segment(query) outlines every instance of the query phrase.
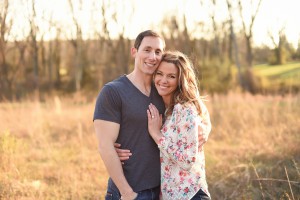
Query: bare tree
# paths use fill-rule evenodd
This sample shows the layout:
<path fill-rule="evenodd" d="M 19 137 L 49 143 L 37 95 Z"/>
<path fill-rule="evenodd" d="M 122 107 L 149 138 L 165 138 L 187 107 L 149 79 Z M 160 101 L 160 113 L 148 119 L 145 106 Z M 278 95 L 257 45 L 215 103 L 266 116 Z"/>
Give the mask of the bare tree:
<path fill-rule="evenodd" d="M 220 53 L 220 41 L 219 28 L 216 21 L 215 16 L 216 18 L 216 0 L 211 0 L 212 5 L 212 9 L 210 13 L 209 14 L 212 22 L 214 37 L 213 53 L 217 58 L 218 56 L 221 60 L 222 57 Z"/>
<path fill-rule="evenodd" d="M 39 51 L 39 47 L 37 39 L 37 35 L 39 30 L 39 28 L 36 21 L 37 19 L 36 8 L 36 4 L 35 0 L 30 1 L 32 2 L 28 2 L 29 10 L 28 19 L 30 27 L 29 35 L 31 51 L 33 67 L 34 73 L 33 88 L 36 93 L 36 95 L 39 95 Z"/>
<path fill-rule="evenodd" d="M 272 42 L 275 48 L 274 50 L 275 54 L 275 62 L 271 64 L 278 64 L 280 65 L 285 63 L 284 50 L 284 46 L 286 42 L 285 30 L 285 26 L 282 26 L 278 31 L 277 38 L 278 36 L 278 40 L 275 39 L 276 35 L 275 37 L 269 30 L 268 34 L 271 39 Z"/>
<path fill-rule="evenodd" d="M 234 29 L 234 25 L 233 14 L 232 5 L 230 1 L 231 0 L 226 0 L 227 4 L 228 11 L 229 15 L 230 33 L 230 40 L 231 46 L 230 50 L 234 56 L 235 64 L 238 70 L 238 76 L 239 82 L 242 88 L 246 87 L 245 86 L 245 84 L 243 80 L 242 75 L 241 66 L 238 51 L 239 53 L 239 48 L 237 44 L 237 41 Z"/>
<path fill-rule="evenodd" d="M 55 34 L 54 39 L 49 40 L 48 51 L 46 58 L 46 63 L 48 74 L 48 79 L 50 90 L 52 90 L 55 82 L 56 87 L 59 87 L 61 83 L 60 73 L 60 69 L 61 55 L 60 56 L 61 50 L 61 35 L 62 29 L 59 24 L 59 23 L 54 20 L 53 17 L 53 12 L 52 12 L 47 20 L 49 27 L 48 31 L 52 30 L 51 29 L 55 30 Z"/>
<path fill-rule="evenodd" d="M 113 18 L 116 25 L 117 23 L 120 28 L 119 29 L 118 35 L 118 40 L 116 45 L 114 49 L 115 54 L 113 52 L 113 58 L 111 59 L 116 61 L 115 62 L 115 64 L 118 70 L 117 71 L 117 75 L 126 74 L 128 74 L 130 70 L 130 65 L 129 67 L 130 61 L 130 52 L 129 54 L 130 46 L 131 44 L 129 39 L 125 37 L 126 23 L 127 22 L 123 19 L 122 21 L 123 16 L 117 12 L 115 12 L 115 16 Z M 128 19 L 126 20 L 131 21 L 130 17 L 133 17 L 134 7 L 133 5 L 127 6 L 126 6 L 125 1 L 122 1 L 122 10 L 125 10 L 126 8 L 131 8 L 131 14 Z M 115 55 L 116 55 L 116 59 L 115 60 L 114 56 Z"/>
<path fill-rule="evenodd" d="M 101 21 L 97 20 L 96 25 L 98 25 L 97 30 L 95 30 L 95 35 L 97 39 L 97 43 L 99 50 L 96 56 L 97 60 L 96 62 L 98 66 L 99 82 L 100 86 L 105 82 L 109 81 L 119 75 L 129 73 L 130 69 L 130 56 L 129 52 L 131 44 L 131 40 L 125 36 L 125 32 L 128 27 L 127 21 L 130 21 L 130 18 L 133 17 L 134 9 L 134 5 L 128 6 L 126 1 L 121 3 L 118 1 L 101 1 L 100 4 L 93 3 L 96 5 L 93 7 L 97 7 L 100 9 L 95 10 L 95 15 L 97 19 L 101 18 Z M 131 15 L 127 16 L 126 21 L 122 15 L 122 13 L 117 13 L 117 4 L 124 8 L 121 10 L 132 9 Z M 112 38 L 110 30 L 108 29 L 108 25 L 114 26 L 117 34 L 117 38 L 115 39 Z"/>
<path fill-rule="evenodd" d="M 79 21 L 78 17 L 76 14 L 76 12 L 73 1 L 72 0 L 68 0 L 71 11 L 72 17 L 72 19 L 76 29 L 75 34 L 75 38 L 71 38 L 71 43 L 75 51 L 74 60 L 75 58 L 75 66 L 74 75 L 75 87 L 76 91 L 80 91 L 81 89 L 82 80 L 83 74 L 83 68 L 84 62 L 83 64 L 84 58 L 84 45 L 82 33 L 82 26 Z M 78 10 L 82 10 L 83 9 L 82 7 L 83 5 L 82 0 L 78 0 Z"/>
<path fill-rule="evenodd" d="M 183 47 L 183 52 L 187 54 L 187 55 L 191 55 L 192 51 L 193 51 L 193 47 L 189 32 L 187 26 L 186 16 L 184 13 L 183 18 L 183 27 L 182 36 L 184 36 L 179 38 L 182 38 L 182 44 L 184 44 Z"/>
<path fill-rule="evenodd" d="M 179 17 L 174 15 L 170 17 L 165 17 L 164 21 L 163 22 L 164 27 L 166 24 L 167 29 L 164 34 L 165 38 L 167 38 L 166 35 L 170 35 L 170 44 L 169 48 L 173 48 L 177 49 L 177 48 L 179 45 L 178 39 L 179 31 L 179 25 L 177 17 Z M 169 32 L 166 32 L 167 31 Z"/>
<path fill-rule="evenodd" d="M 19 75 L 19 77 L 23 77 L 19 80 L 26 80 L 26 60 L 25 56 L 26 50 L 28 46 L 28 42 L 23 40 L 19 40 L 15 39 L 14 43 L 18 51 L 19 57 L 17 65 L 19 69 L 18 71 L 19 72 L 14 74 Z"/>
<path fill-rule="evenodd" d="M 12 23 L 12 19 L 8 20 L 9 0 L 5 0 L 0 2 L 0 9 L 1 7 L 0 14 L 0 90 L 3 92 L 8 91 L 10 87 L 8 75 L 9 75 L 9 68 L 8 63 L 6 58 L 7 52 L 7 43 L 8 41 L 7 36 L 8 36 L 11 29 Z M 1 94 L 4 95 L 6 94 Z"/>
<path fill-rule="evenodd" d="M 111 2 L 109 1 L 94 1 L 93 4 L 93 8 L 92 13 L 93 11 L 92 18 L 93 24 L 95 24 L 94 35 L 94 36 L 97 40 L 96 47 L 97 50 L 93 59 L 97 67 L 96 69 L 98 73 L 97 72 L 97 77 L 100 88 L 106 81 L 107 83 L 107 77 L 105 73 L 110 64 L 109 60 L 110 50 L 113 46 L 113 42 L 111 38 L 110 33 L 108 29 L 108 23 L 109 19 L 106 18 L 108 17 L 107 10 L 111 7 Z M 101 19 L 100 23 L 99 19 Z"/>
<path fill-rule="evenodd" d="M 60 67 L 61 63 L 61 59 L 62 59 L 60 54 L 61 52 L 61 39 L 60 41 L 61 30 L 59 27 L 56 32 L 57 32 L 56 35 L 54 42 L 54 47 L 55 47 L 53 51 L 53 57 L 55 69 L 55 83 L 56 87 L 60 87 L 61 83 Z"/>
<path fill-rule="evenodd" d="M 166 38 L 168 45 L 168 49 L 174 49 L 182 51 L 187 54 L 190 55 L 191 52 L 193 47 L 192 46 L 188 28 L 187 27 L 185 14 L 184 13 L 181 17 L 180 15 L 165 16 L 162 22 L 162 27 L 164 27 L 162 31 L 162 35 Z"/>
<path fill-rule="evenodd" d="M 239 0 L 238 3 L 239 10 L 240 16 L 242 20 L 243 31 L 246 41 L 247 52 L 246 57 L 248 67 L 252 67 L 253 57 L 252 47 L 253 29 L 254 23 L 260 7 L 262 0 L 258 0 L 258 2 L 256 6 L 254 4 L 253 0 L 250 1 L 251 5 L 251 8 L 254 7 L 254 12 L 251 13 L 251 17 L 250 22 L 248 27 L 247 28 L 246 22 L 246 18 L 244 15 L 244 7 L 241 1 L 242 0 Z"/>

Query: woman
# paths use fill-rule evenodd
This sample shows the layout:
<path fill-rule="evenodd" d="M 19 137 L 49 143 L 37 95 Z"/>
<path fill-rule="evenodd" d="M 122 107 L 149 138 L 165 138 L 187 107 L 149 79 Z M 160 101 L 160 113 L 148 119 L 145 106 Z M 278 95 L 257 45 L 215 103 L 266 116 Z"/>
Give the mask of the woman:
<path fill-rule="evenodd" d="M 203 144 L 199 144 L 199 137 L 203 137 L 206 142 L 211 129 L 211 125 L 208 111 L 202 101 L 198 89 L 197 82 L 193 67 L 187 56 L 177 51 L 169 51 L 164 54 L 161 62 L 154 76 L 154 83 L 158 92 L 162 97 L 166 108 L 164 124 L 162 126 L 162 118 L 154 105 L 150 104 L 147 112 L 149 133 L 157 144 L 160 150 L 161 160 L 161 191 L 163 200 L 210 199 L 205 174 L 205 158 L 203 148 Z"/>

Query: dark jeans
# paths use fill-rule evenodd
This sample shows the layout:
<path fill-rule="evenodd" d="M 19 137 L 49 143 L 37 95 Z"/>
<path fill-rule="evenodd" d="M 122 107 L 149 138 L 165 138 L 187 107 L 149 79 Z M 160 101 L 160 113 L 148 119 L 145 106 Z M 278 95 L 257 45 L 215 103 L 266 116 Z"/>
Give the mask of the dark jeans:
<path fill-rule="evenodd" d="M 211 198 L 204 192 L 200 189 L 191 200 L 211 200 Z"/>
<path fill-rule="evenodd" d="M 145 190 L 138 192 L 137 191 L 138 195 L 135 199 L 136 200 L 159 200 L 160 188 L 160 186 L 154 188 Z M 110 181 L 108 184 L 107 192 L 105 198 L 105 200 L 120 200 L 121 196 L 118 190 L 110 184 Z"/>

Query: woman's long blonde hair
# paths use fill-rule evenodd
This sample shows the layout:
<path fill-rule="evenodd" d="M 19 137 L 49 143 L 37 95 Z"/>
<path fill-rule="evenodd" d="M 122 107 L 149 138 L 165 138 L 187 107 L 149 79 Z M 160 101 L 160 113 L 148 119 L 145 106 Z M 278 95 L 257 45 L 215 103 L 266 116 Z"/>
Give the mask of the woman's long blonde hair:
<path fill-rule="evenodd" d="M 197 80 L 192 62 L 190 60 L 186 55 L 178 51 L 167 51 L 163 54 L 161 62 L 173 63 L 178 69 L 179 74 L 178 85 L 177 89 L 175 91 L 169 107 L 167 109 L 165 115 L 167 116 L 171 115 L 175 105 L 176 104 L 178 103 L 183 104 L 190 102 L 194 104 L 200 116 L 202 114 L 201 105 L 201 101 L 202 97 L 200 95 L 198 88 Z"/>

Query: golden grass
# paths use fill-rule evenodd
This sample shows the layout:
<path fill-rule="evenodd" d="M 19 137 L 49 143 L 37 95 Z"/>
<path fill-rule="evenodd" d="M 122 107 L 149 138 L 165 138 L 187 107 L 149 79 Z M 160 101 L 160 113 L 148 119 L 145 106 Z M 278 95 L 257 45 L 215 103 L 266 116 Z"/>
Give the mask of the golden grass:
<path fill-rule="evenodd" d="M 108 176 L 97 150 L 97 144 L 92 121 L 94 102 L 76 101 L 56 97 L 44 102 L 0 103 L 0 199 L 104 199 L 106 181 Z M 299 171 L 300 155 L 300 96 L 253 96 L 246 94 L 229 94 L 225 96 L 215 95 L 208 98 L 207 106 L 211 114 L 213 129 L 205 147 L 207 176 L 210 191 L 213 199 L 294 199 L 300 198 L 300 175 Z"/>
<path fill-rule="evenodd" d="M 230 94 L 226 96 L 214 96 L 208 105 L 212 116 L 213 130 L 207 143 L 205 148 L 207 161 L 207 177 L 209 185 L 209 189 L 212 194 L 213 199 L 292 199 L 288 183 L 279 181 L 279 179 L 288 180 L 283 169 L 286 165 L 290 179 L 296 182 L 292 186 L 293 192 L 299 196 L 300 176 L 299 172 L 300 152 L 300 96 L 258 96 Z M 255 179 L 271 178 L 276 180 L 257 180 Z"/>
<path fill-rule="evenodd" d="M 0 199 L 102 199 L 107 174 L 99 156 L 92 123 L 93 103 L 75 103 L 70 100 L 60 101 L 58 97 L 53 100 L 46 103 L 34 102 L 12 103 L 4 103 L 0 105 Z"/>

